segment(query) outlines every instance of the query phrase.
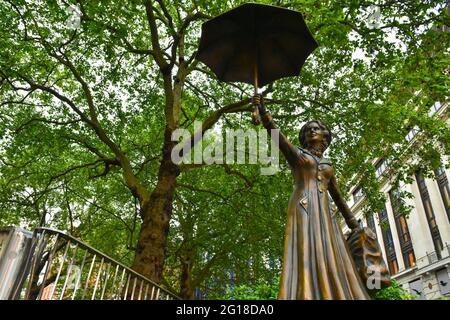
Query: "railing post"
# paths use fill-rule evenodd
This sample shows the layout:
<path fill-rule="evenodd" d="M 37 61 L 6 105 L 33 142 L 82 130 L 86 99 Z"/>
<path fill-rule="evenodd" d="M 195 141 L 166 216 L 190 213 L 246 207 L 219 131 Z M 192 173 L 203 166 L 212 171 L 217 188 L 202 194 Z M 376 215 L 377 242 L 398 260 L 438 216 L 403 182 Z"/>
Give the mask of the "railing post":
<path fill-rule="evenodd" d="M 33 233 L 19 228 L 0 229 L 0 299 L 50 299 L 56 297 L 60 299 L 84 299 L 87 295 L 94 300 L 98 291 L 100 300 L 107 299 L 148 299 L 155 300 L 167 298 L 179 299 L 176 295 L 161 287 L 149 279 L 92 247 L 65 233 L 51 228 L 36 228 Z M 77 268 L 77 273 L 73 290 L 71 277 L 73 268 Z M 89 270 L 85 278 L 83 272 L 90 263 Z M 77 295 L 78 290 L 82 290 L 82 294 Z M 77 267 L 81 261 L 81 268 Z M 114 269 L 114 276 L 110 273 Z M 151 295 L 149 291 L 151 286 Z"/>
<path fill-rule="evenodd" d="M 30 255 L 33 233 L 23 229 L 14 227 L 2 230 L 3 235 L 8 234 L 0 252 L 0 300 L 12 300 L 19 299 L 23 283 L 29 272 L 29 255 Z"/>

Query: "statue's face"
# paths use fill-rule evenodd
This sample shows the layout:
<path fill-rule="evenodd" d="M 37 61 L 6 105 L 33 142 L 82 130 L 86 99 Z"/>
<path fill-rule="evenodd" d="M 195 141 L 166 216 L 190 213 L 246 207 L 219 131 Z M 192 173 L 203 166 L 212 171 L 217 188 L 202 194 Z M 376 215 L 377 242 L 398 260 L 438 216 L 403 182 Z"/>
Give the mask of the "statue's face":
<path fill-rule="evenodd" d="M 317 122 L 313 122 L 308 125 L 308 126 L 306 130 L 305 139 L 306 141 L 306 145 L 310 146 L 316 144 L 323 142 L 325 138 L 325 131 L 321 129 Z"/>

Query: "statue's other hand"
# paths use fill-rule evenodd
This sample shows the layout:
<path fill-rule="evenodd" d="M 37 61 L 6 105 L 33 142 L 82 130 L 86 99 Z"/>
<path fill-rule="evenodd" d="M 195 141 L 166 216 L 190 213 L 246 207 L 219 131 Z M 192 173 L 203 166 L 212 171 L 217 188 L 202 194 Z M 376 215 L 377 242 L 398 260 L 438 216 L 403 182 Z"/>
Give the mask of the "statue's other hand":
<path fill-rule="evenodd" d="M 264 115 L 267 111 L 264 106 L 264 102 L 263 97 L 261 94 L 257 94 L 252 97 L 252 103 L 253 105 L 258 107 L 259 113 L 260 115 Z"/>
<path fill-rule="evenodd" d="M 263 104 L 263 98 L 261 94 L 255 94 L 252 98 L 252 104 L 256 106 L 259 106 Z"/>

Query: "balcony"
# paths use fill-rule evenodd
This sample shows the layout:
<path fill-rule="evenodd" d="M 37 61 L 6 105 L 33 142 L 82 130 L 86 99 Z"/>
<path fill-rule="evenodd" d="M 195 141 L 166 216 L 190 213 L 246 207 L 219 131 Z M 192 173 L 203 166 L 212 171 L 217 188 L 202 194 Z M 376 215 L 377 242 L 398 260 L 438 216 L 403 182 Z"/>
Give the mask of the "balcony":
<path fill-rule="evenodd" d="M 437 251 L 433 251 L 418 259 L 417 260 L 417 264 L 420 270 L 421 269 L 433 269 L 436 267 L 450 262 L 450 244 L 446 244 L 446 246 L 438 253 Z"/>

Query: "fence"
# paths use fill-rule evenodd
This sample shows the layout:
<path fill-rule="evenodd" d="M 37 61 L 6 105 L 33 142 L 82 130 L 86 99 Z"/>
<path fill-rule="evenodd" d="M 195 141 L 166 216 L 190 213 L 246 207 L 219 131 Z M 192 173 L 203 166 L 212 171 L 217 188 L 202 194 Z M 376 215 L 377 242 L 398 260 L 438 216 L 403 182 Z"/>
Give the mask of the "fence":
<path fill-rule="evenodd" d="M 5 229 L 0 229 L 0 299 L 15 299 L 17 298 L 22 287 L 27 270 L 28 261 L 27 260 L 30 254 L 33 233 L 19 228 L 9 228 Z"/>
<path fill-rule="evenodd" d="M 446 244 L 438 253 L 438 251 L 434 251 L 430 252 L 423 256 L 417 259 L 417 263 L 419 266 L 426 265 L 430 265 L 440 261 L 450 256 L 450 244 Z"/>
<path fill-rule="evenodd" d="M 13 268 L 22 270 L 22 276 L 15 277 L 15 283 L 8 285 L 6 289 L 10 291 L 9 296 L 0 298 L 5 299 L 50 300 L 73 300 L 77 299 L 88 300 L 165 300 L 178 299 L 180 298 L 138 273 L 79 240 L 60 231 L 48 228 L 36 228 L 32 234 L 29 252 L 20 267 L 16 266 Z M 0 236 L 0 281 L 2 276 L 1 269 L 2 264 L 11 266 L 12 261 L 6 257 L 7 247 L 2 248 L 2 242 Z M 0 291 L 7 283 L 0 283 Z"/>

